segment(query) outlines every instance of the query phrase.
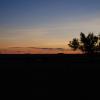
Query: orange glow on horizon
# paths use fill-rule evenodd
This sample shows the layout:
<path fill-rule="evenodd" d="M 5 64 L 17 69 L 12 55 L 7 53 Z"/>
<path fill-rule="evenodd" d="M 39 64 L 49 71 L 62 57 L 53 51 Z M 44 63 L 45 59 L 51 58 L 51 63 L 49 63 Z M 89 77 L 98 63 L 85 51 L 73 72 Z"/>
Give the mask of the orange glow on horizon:
<path fill-rule="evenodd" d="M 63 49 L 62 50 L 55 48 L 50 48 L 52 49 L 48 48 L 38 48 L 30 47 L 24 48 L 26 47 L 20 48 L 21 47 L 17 47 L 15 48 L 1 49 L 0 48 L 0 53 L 3 54 L 56 54 L 60 53 L 69 54 L 81 54 L 81 52 L 80 51 L 76 51 Z"/>

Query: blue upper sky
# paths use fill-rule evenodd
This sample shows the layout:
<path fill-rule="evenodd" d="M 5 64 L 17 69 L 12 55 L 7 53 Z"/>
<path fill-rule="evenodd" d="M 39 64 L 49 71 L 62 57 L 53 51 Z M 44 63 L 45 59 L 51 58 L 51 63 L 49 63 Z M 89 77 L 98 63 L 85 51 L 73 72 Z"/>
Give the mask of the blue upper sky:
<path fill-rule="evenodd" d="M 81 31 L 85 32 L 89 32 L 91 31 L 95 32 L 99 32 L 100 26 L 99 21 L 100 23 L 100 0 L 0 0 L 0 42 L 5 44 L 3 45 L 6 46 L 29 46 L 48 47 L 65 47 L 66 44 L 63 44 L 67 41 L 65 40 L 70 40 L 72 37 L 77 36 L 78 36 Z"/>

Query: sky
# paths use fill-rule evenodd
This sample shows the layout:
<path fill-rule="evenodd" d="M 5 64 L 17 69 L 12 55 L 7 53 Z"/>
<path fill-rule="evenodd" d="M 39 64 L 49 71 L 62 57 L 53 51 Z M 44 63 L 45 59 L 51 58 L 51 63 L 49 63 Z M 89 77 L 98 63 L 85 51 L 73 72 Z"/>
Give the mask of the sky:
<path fill-rule="evenodd" d="M 100 0 L 0 0 L 0 48 L 17 47 L 30 47 L 49 48 L 68 48 L 68 45 L 67 45 L 70 40 L 75 37 L 79 37 L 80 32 L 83 32 L 87 34 L 87 33 L 92 32 L 96 33 L 100 32 Z"/>

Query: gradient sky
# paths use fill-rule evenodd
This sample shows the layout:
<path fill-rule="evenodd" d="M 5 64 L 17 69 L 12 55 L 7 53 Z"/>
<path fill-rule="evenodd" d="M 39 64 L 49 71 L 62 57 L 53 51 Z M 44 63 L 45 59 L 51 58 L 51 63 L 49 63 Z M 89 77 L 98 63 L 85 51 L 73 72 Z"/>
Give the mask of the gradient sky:
<path fill-rule="evenodd" d="M 42 47 L 59 48 L 57 47 L 63 48 L 67 48 L 67 44 L 69 40 L 70 40 L 74 37 L 78 37 L 81 31 L 82 32 L 86 33 L 91 32 L 96 32 L 94 33 L 100 32 L 100 0 L 0 0 L 0 48 L 15 47 Z"/>

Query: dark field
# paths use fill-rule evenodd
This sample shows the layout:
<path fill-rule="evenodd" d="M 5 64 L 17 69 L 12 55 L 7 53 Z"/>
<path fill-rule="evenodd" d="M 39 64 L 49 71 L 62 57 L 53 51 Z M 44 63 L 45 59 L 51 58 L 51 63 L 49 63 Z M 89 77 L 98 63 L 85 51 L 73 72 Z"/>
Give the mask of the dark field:
<path fill-rule="evenodd" d="M 98 99 L 97 98 L 99 97 L 100 93 L 100 81 L 100 55 L 72 55 L 57 54 L 53 55 L 0 55 L 0 71 L 1 95 L 9 96 L 12 97 L 12 95 L 16 97 L 22 96 L 20 97 L 24 98 L 28 97 L 28 98 L 36 96 L 38 97 L 39 96 L 53 98 L 64 98 L 70 100 L 76 99 L 77 100 L 91 100 L 91 99 L 100 100 L 100 98 Z"/>

